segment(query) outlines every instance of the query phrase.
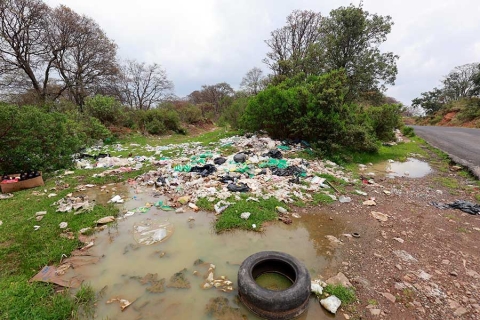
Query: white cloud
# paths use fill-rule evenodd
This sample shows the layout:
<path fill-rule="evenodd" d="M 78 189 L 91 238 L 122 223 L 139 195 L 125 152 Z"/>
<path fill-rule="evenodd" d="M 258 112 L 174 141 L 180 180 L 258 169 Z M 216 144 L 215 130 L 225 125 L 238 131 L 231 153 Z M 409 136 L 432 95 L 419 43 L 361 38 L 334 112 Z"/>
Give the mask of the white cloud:
<path fill-rule="evenodd" d="M 350 0 L 329 0 L 325 1 L 305 0 L 246 0 L 242 1 L 226 0 L 185 0 L 169 1 L 141 0 L 134 2 L 107 0 L 45 0 L 49 5 L 55 6 L 61 3 L 96 20 L 119 46 L 120 58 L 160 63 L 174 82 L 177 94 L 183 96 L 205 84 L 211 84 L 226 81 L 236 88 L 245 73 L 255 65 L 267 70 L 261 61 L 269 48 L 263 43 L 271 31 L 282 26 L 287 15 L 295 9 L 310 9 L 327 15 L 329 11 L 343 5 L 349 5 Z M 395 87 L 390 88 L 387 93 L 407 104 L 422 92 L 437 86 L 441 77 L 456 66 L 480 60 L 479 24 L 480 8 L 477 1 L 471 0 L 421 0 L 364 0 L 364 8 L 370 12 L 391 16 L 395 24 L 387 41 L 382 48 L 400 55 L 398 66 L 399 72 Z"/>

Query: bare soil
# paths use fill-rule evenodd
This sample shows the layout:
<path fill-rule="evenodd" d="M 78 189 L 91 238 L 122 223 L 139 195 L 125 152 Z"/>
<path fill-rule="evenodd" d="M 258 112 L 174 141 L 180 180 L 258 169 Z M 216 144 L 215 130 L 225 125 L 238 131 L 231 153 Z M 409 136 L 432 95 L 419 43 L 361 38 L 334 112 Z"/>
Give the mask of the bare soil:
<path fill-rule="evenodd" d="M 432 153 L 426 161 L 431 164 L 434 172 L 423 178 L 383 178 L 376 176 L 375 181 L 381 186 L 363 185 L 362 190 L 368 193 L 367 197 L 349 194 L 353 201 L 349 203 L 334 203 L 329 207 L 332 225 L 339 223 L 347 225 L 346 234 L 332 234 L 344 242 L 337 250 L 337 257 L 327 270 L 326 279 L 340 271 L 348 277 L 356 289 L 358 303 L 344 307 L 337 314 L 336 318 L 357 319 L 480 319 L 480 251 L 479 247 L 480 231 L 480 216 L 467 214 L 459 210 L 449 209 L 443 210 L 430 205 L 432 201 L 450 203 L 457 199 L 468 200 L 478 204 L 474 196 L 479 194 L 478 182 L 452 171 L 448 171 L 437 155 Z M 388 221 L 380 222 L 371 215 L 372 210 L 388 215 Z M 376 206 L 368 206 L 361 204 L 370 197 L 375 197 Z M 348 235 L 353 232 L 360 233 L 359 239 Z M 350 192 L 359 188 L 352 186 Z M 390 191 L 389 196 L 383 190 Z M 304 209 L 305 215 L 310 209 Z"/>

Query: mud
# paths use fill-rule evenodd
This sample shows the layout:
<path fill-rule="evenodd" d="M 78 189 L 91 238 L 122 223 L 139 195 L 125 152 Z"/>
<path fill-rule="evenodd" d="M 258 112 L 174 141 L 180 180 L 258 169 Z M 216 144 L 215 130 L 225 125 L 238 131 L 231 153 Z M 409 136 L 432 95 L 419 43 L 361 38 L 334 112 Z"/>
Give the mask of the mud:
<path fill-rule="evenodd" d="M 240 304 L 236 303 L 238 268 L 245 258 L 258 251 L 269 250 L 282 251 L 293 255 L 305 264 L 313 279 L 321 274 L 335 256 L 335 249 L 325 235 L 340 237 L 345 228 L 340 219 L 332 219 L 329 213 L 319 212 L 304 214 L 289 225 L 278 222 L 267 223 L 262 233 L 238 231 L 221 234 L 214 234 L 212 226 L 215 215 L 202 212 L 187 211 L 183 214 L 163 211 L 152 206 L 146 213 L 137 212 L 123 219 L 119 219 L 118 224 L 96 235 L 95 245 L 91 250 L 94 255 L 103 257 L 98 263 L 76 270 L 97 292 L 103 289 L 103 294 L 97 304 L 96 319 L 110 318 L 115 319 L 234 319 L 241 315 L 251 319 L 259 319 Z M 163 221 L 174 225 L 174 231 L 168 240 L 147 246 L 136 244 L 134 227 L 143 221 Z M 136 208 L 155 202 L 159 198 L 154 198 L 153 190 L 149 189 L 139 194 L 131 193 L 122 208 L 121 212 L 134 212 Z M 309 309 L 300 319 L 328 319 L 331 317 L 320 306 L 317 300 L 312 296 Z M 204 288 L 206 278 L 211 270 L 215 279 L 224 279 L 233 287 L 233 291 L 224 286 Z M 134 302 L 122 311 L 116 304 L 106 304 L 113 298 L 123 299 Z M 221 302 L 220 313 L 212 306 L 212 301 Z M 226 306 L 225 298 L 231 303 Z"/>
<path fill-rule="evenodd" d="M 394 161 L 396 162 L 383 162 L 373 165 L 373 172 L 381 176 L 385 176 L 389 178 L 400 177 L 417 178 L 421 178 L 427 175 L 432 172 L 430 165 L 426 162 L 413 158 L 409 158 L 404 162 Z"/>

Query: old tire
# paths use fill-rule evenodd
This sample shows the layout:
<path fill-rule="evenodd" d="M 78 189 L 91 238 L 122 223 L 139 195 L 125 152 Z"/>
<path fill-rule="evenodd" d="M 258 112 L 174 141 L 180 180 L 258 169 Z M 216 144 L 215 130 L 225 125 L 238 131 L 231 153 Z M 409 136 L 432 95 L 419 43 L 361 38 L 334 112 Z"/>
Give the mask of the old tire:
<path fill-rule="evenodd" d="M 239 298 L 246 307 L 256 314 L 263 318 L 270 319 L 291 319 L 303 313 L 308 306 L 311 288 L 311 282 L 309 273 L 305 266 L 298 260 L 294 257 L 285 253 L 273 251 L 262 251 L 254 254 L 250 256 L 242 263 L 238 272 L 238 288 Z M 292 286 L 284 290 L 274 291 L 263 288 L 256 283 L 255 279 L 262 274 L 271 272 L 278 273 L 286 277 L 292 282 Z"/>

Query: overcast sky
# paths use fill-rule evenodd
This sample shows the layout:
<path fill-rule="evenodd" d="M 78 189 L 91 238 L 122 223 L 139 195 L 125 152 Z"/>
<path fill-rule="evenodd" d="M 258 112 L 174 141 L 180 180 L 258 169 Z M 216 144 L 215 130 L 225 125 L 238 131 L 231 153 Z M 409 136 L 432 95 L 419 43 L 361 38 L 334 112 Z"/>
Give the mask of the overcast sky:
<path fill-rule="evenodd" d="M 246 72 L 256 66 L 268 71 L 262 61 L 268 49 L 264 41 L 270 37 L 270 32 L 284 25 L 287 15 L 296 9 L 309 9 L 327 15 L 333 9 L 360 1 L 308 0 L 156 0 L 45 0 L 50 6 L 65 5 L 80 13 L 92 17 L 119 46 L 118 54 L 121 59 L 134 59 L 151 63 L 159 63 L 166 69 L 168 76 L 175 84 L 175 93 L 182 97 L 206 84 L 226 82 L 236 89 Z M 368 12 L 391 16 L 395 24 L 382 50 L 391 51 L 400 56 L 396 85 L 388 89 L 387 95 L 394 97 L 407 105 L 421 93 L 439 85 L 439 80 L 456 66 L 473 62 L 480 62 L 480 3 L 476 0 L 364 0 L 364 7 Z"/>

